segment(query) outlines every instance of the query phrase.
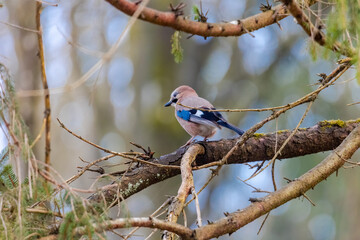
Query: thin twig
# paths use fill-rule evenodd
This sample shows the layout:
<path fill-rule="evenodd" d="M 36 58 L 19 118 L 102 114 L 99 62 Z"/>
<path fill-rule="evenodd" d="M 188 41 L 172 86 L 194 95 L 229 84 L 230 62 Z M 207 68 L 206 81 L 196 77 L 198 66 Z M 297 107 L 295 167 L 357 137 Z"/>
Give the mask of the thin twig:
<path fill-rule="evenodd" d="M 272 107 L 267 108 L 251 109 L 208 109 L 192 107 L 182 104 L 177 102 L 176 104 L 186 108 L 198 110 L 210 112 L 259 112 L 268 111 L 272 111 L 285 108 L 287 105 Z"/>
<path fill-rule="evenodd" d="M 158 230 L 159 229 L 155 229 L 143 240 L 147 240 L 151 238 L 153 234 L 155 234 Z"/>
<path fill-rule="evenodd" d="M 306 199 L 312 204 L 310 205 L 316 206 L 316 204 L 308 197 L 306 193 L 302 193 L 302 196 Z M 284 177 L 285 181 L 286 179 L 288 183 L 295 181 L 288 178 Z M 339 157 L 341 158 L 340 155 Z"/>
<path fill-rule="evenodd" d="M 167 198 L 167 200 L 157 209 L 149 216 L 152 217 L 153 217 L 167 205 L 171 202 L 171 198 Z M 137 227 L 135 228 L 123 239 L 126 240 L 132 236 L 139 228 L 140 230 L 140 227 Z M 158 217 L 157 215 L 156 217 Z"/>
<path fill-rule="evenodd" d="M 347 62 L 342 64 L 336 68 L 333 72 L 329 74 L 323 82 L 323 85 L 319 86 L 316 90 L 308 94 L 293 102 L 286 105 L 286 107 L 275 112 L 267 118 L 256 124 L 245 132 L 239 139 L 235 144 L 231 150 L 219 161 L 209 163 L 203 165 L 199 167 L 193 167 L 193 170 L 197 170 L 214 166 L 220 166 L 225 164 L 227 160 L 237 149 L 239 147 L 245 143 L 254 133 L 268 122 L 277 118 L 288 110 L 305 103 L 314 101 L 317 96 L 321 91 L 330 86 L 348 69 L 352 66 Z"/>
<path fill-rule="evenodd" d="M 45 135 L 45 160 L 46 165 L 45 167 L 47 172 L 49 170 L 48 167 L 52 163 L 50 162 L 51 140 L 50 130 L 51 120 L 51 113 L 50 98 L 50 94 L 48 90 L 48 86 L 46 74 L 45 63 L 45 57 L 43 41 L 43 34 L 42 30 L 41 21 L 42 3 L 40 2 L 36 2 L 36 28 L 38 32 L 37 36 L 38 36 L 39 55 L 40 61 L 41 71 L 41 75 L 43 86 L 43 88 L 46 93 L 44 96 L 44 102 L 45 106 L 44 115 L 44 119 L 46 120 Z"/>
<path fill-rule="evenodd" d="M 40 31 L 36 30 L 29 28 L 24 27 L 14 24 L 8 22 L 0 21 L 0 23 L 6 25 L 22 30 L 35 33 L 40 33 L 38 32 Z"/>
<path fill-rule="evenodd" d="M 271 171 L 272 179 L 274 190 L 275 192 L 277 189 L 275 177 L 275 164 L 276 160 L 273 161 L 275 162 L 273 162 Z M 275 141 L 275 151 L 273 152 L 277 152 L 278 138 L 278 117 L 276 120 L 276 124 Z M 267 218 L 265 218 L 264 223 L 266 219 Z"/>
<path fill-rule="evenodd" d="M 257 235 L 259 235 L 264 225 L 270 214 L 270 212 L 268 212 L 263 221 L 262 222 L 262 223 L 257 233 Z"/>
<path fill-rule="evenodd" d="M 248 186 L 254 189 L 254 191 L 252 192 L 259 193 L 271 193 L 268 191 L 262 190 L 252 185 L 247 182 L 246 182 L 240 178 L 238 177 L 237 176 L 238 180 L 239 180 Z"/>
<path fill-rule="evenodd" d="M 41 137 L 45 129 L 46 123 L 46 118 L 43 118 L 43 122 L 40 130 L 39 133 L 35 139 L 32 143 L 29 148 L 31 149 L 31 147 L 32 149 Z"/>
<path fill-rule="evenodd" d="M 110 150 L 102 147 L 85 139 L 79 135 L 76 134 L 69 129 L 57 118 L 58 121 L 61 127 L 74 136 L 79 139 L 90 145 L 95 147 L 107 153 L 113 154 L 128 159 L 138 162 L 142 163 L 159 167 L 169 168 L 176 169 L 180 169 L 180 167 L 178 166 L 167 165 L 159 164 L 148 161 L 143 160 L 135 157 L 129 156 L 129 155 L 113 151 Z"/>
<path fill-rule="evenodd" d="M 202 225 L 201 211 L 200 208 L 198 197 L 194 187 L 193 188 L 192 186 L 191 191 L 195 199 L 195 203 L 197 216 L 197 223 L 200 228 Z"/>
<path fill-rule="evenodd" d="M 84 174 L 84 173 L 94 165 L 100 162 L 105 161 L 111 158 L 116 156 L 115 154 L 111 154 L 111 155 L 106 156 L 98 159 L 90 163 L 81 169 L 78 174 L 77 174 L 65 181 L 68 184 L 72 183 L 74 181 Z"/>
<path fill-rule="evenodd" d="M 352 106 L 353 105 L 360 104 L 360 100 L 359 102 L 356 102 L 352 103 L 346 105 L 348 106 Z"/>
<path fill-rule="evenodd" d="M 245 180 L 246 181 L 247 181 L 255 177 L 266 169 L 269 165 L 273 164 L 275 160 L 279 155 L 283 149 L 284 149 L 287 144 L 295 134 L 299 128 L 301 124 L 307 115 L 313 103 L 313 101 L 311 101 L 308 106 L 299 122 L 296 127 L 289 136 L 284 142 L 278 151 L 277 151 L 273 157 L 265 167 L 264 167 L 255 174 L 252 175 L 252 176 Z"/>

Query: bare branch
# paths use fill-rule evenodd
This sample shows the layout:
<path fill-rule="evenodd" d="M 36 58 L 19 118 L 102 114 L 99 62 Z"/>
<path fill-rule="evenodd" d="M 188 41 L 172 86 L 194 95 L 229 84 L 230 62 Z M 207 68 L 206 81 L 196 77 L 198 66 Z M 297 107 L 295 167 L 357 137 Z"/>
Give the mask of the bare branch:
<path fill-rule="evenodd" d="M 214 36 L 222 37 L 231 36 L 238 36 L 249 33 L 269 25 L 276 23 L 280 20 L 288 16 L 286 9 L 282 5 L 278 5 L 271 10 L 240 20 L 234 21 L 236 23 L 231 22 L 227 23 L 209 23 L 193 21 L 182 15 L 177 16 L 175 12 L 163 12 L 147 7 L 143 11 L 139 18 L 142 20 L 158 25 L 171 27 L 177 30 L 195 35 L 207 37 Z M 126 14 L 132 16 L 138 7 L 138 4 L 125 0 L 105 0 L 115 7 Z M 315 1 L 311 1 L 312 5 Z"/>

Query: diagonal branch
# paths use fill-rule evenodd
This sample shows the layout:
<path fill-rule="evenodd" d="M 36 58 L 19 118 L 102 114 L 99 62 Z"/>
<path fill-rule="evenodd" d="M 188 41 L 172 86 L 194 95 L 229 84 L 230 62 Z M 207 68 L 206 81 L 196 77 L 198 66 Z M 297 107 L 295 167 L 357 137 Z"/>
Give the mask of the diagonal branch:
<path fill-rule="evenodd" d="M 346 160 L 350 159 L 356 150 L 360 148 L 360 125 L 358 125 L 342 143 L 324 160 L 312 169 L 300 177 L 276 192 L 272 193 L 238 212 L 235 212 L 224 218 L 200 228 L 196 229 L 196 235 L 193 239 L 209 239 L 221 236 L 227 233 L 231 233 L 235 231 L 263 215 L 289 201 L 295 198 L 299 197 L 335 172 L 345 164 Z"/>
<path fill-rule="evenodd" d="M 333 121 L 323 121 L 312 127 L 304 129 L 299 129 L 283 150 L 279 159 L 291 158 L 319 152 L 331 150 L 337 147 L 359 123 L 360 119 L 357 120 L 344 122 L 339 120 Z M 181 170 L 177 169 L 160 168 L 146 164 L 132 170 L 123 176 L 120 184 L 93 195 L 89 198 L 91 202 L 101 202 L 105 200 L 110 204 L 116 197 L 119 190 L 124 199 L 154 184 L 179 174 Z M 258 161 L 269 160 L 275 155 L 275 144 L 282 145 L 292 132 L 286 131 L 279 131 L 276 139 L 276 133 L 264 134 L 258 134 L 247 140 L 245 144 L 236 149 L 228 159 L 226 164 L 237 164 Z M 223 139 L 223 140 L 211 142 L 203 142 L 199 143 L 205 148 L 205 153 L 196 157 L 196 165 L 200 166 L 211 163 L 223 158 L 236 143 L 238 139 Z M 150 160 L 156 163 L 179 166 L 182 156 L 186 152 L 186 148 L 182 147 L 172 153 Z"/>

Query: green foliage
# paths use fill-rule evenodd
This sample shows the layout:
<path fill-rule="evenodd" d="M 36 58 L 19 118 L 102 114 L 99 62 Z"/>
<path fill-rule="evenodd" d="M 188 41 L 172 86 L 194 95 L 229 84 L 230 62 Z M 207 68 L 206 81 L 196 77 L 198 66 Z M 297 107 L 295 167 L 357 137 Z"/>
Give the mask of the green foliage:
<path fill-rule="evenodd" d="M 326 29 L 326 38 L 328 46 L 332 46 L 336 43 L 342 47 L 340 48 L 348 50 L 353 48 L 357 54 L 360 49 L 359 38 L 358 38 L 360 31 L 360 6 L 358 1 L 352 0 L 336 0 L 334 6 L 333 4 L 332 10 L 329 14 L 327 18 Z M 360 73 L 359 75 L 360 68 L 358 58 L 358 56 L 353 56 L 353 60 L 354 64 L 357 68 L 357 80 L 360 85 Z M 328 57 L 328 49 L 325 53 L 324 57 Z"/>
<path fill-rule="evenodd" d="M 42 184 L 33 184 L 31 194 L 28 182 L 27 182 L 17 186 L 13 186 L 3 189 L 0 193 L 0 198 L 2 203 L 1 208 L 1 212 L 3 220 L 2 224 L 0 224 L 0 239 L 22 239 L 30 235 L 35 236 L 45 236 L 49 234 L 50 228 L 51 225 L 55 224 L 55 219 L 52 215 L 50 209 L 49 214 L 33 213 L 28 212 L 27 209 L 31 205 L 41 199 L 49 198 L 48 189 L 47 192 Z M 41 209 L 49 209 L 50 203 L 42 205 Z M 44 180 L 38 179 L 38 183 Z"/>
<path fill-rule="evenodd" d="M 18 184 L 18 179 L 14 173 L 14 172 L 11 165 L 8 162 L 9 155 L 8 148 L 4 148 L 6 149 L 3 149 L 0 155 L 1 159 L 3 159 L 0 163 L 0 193 L 5 191 L 11 189 L 15 188 Z"/>
<path fill-rule="evenodd" d="M 171 44 L 172 50 L 171 48 L 171 53 L 174 57 L 174 61 L 177 63 L 178 63 L 182 62 L 183 58 L 183 50 L 180 44 L 180 37 L 181 39 L 180 33 L 179 31 L 175 31 L 171 38 Z"/>
<path fill-rule="evenodd" d="M 100 213 L 104 212 L 103 206 L 92 206 L 92 208 L 84 206 L 82 200 L 73 198 L 74 202 L 72 210 L 68 213 L 66 215 L 60 227 L 59 232 L 59 239 L 77 239 L 74 230 L 75 228 L 79 228 L 83 230 L 88 234 L 86 234 L 89 239 L 93 239 L 93 236 L 95 232 L 94 225 L 92 224 L 98 224 L 108 219 L 105 215 Z"/>
<path fill-rule="evenodd" d="M 9 142 L 7 147 L 1 150 L 0 157 L 0 239 L 36 239 L 50 234 L 51 232 L 59 230 L 61 239 L 77 239 L 73 232 L 74 228 L 81 227 L 86 231 L 88 239 L 94 239 L 93 223 L 100 223 L 105 219 L 104 208 L 102 205 L 94 206 L 85 206 L 84 201 L 70 192 L 63 190 L 58 194 L 54 194 L 54 190 L 51 184 L 46 181 L 41 176 L 36 174 L 37 169 L 34 169 L 34 173 L 27 179 L 20 183 L 10 162 L 21 161 L 26 161 L 30 164 L 30 158 L 33 154 L 30 146 L 30 142 L 27 127 L 19 113 L 15 94 L 14 85 L 8 72 L 5 66 L 0 63 L 0 121 L 5 127 L 6 134 L 9 136 Z M 58 228 L 59 222 L 62 222 L 60 230 Z M 67 212 L 63 220 L 62 213 Z"/>

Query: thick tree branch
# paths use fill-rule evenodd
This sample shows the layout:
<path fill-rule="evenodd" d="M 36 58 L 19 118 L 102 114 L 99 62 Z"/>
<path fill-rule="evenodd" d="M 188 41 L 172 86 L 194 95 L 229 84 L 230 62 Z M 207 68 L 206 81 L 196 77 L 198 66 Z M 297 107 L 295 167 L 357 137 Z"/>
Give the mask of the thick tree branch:
<path fill-rule="evenodd" d="M 206 37 L 213 36 L 223 37 L 230 36 L 239 36 L 251 32 L 278 22 L 280 20 L 288 16 L 287 11 L 282 5 L 278 5 L 271 10 L 252 16 L 242 20 L 238 20 L 236 24 L 230 23 L 206 23 L 189 20 L 186 16 L 177 16 L 177 14 L 173 12 L 166 12 L 158 11 L 148 7 L 144 9 L 139 18 L 145 21 L 158 25 L 171 27 L 177 30 Z M 105 0 L 115 7 L 131 17 L 138 7 L 138 4 L 125 0 Z M 315 3 L 315 1 L 309 1 L 309 5 Z"/>
<path fill-rule="evenodd" d="M 312 169 L 297 179 L 293 181 L 281 189 L 275 192 L 270 194 L 240 211 L 233 213 L 222 219 L 206 226 L 196 229 L 196 236 L 193 238 L 198 240 L 205 239 L 209 239 L 221 236 L 227 233 L 231 233 L 274 209 L 295 198 L 299 197 L 310 189 L 315 187 L 318 183 L 324 180 L 344 165 L 346 160 L 350 159 L 353 154 L 360 148 L 360 125 L 358 125 L 342 143 L 324 160 Z"/>
<path fill-rule="evenodd" d="M 279 159 L 291 158 L 319 152 L 331 150 L 337 147 L 359 123 L 360 119 L 357 120 L 344 122 L 339 120 L 335 121 L 323 121 L 312 127 L 304 129 L 299 129 L 283 150 Z M 178 169 L 161 168 L 145 164 L 132 170 L 122 177 L 118 185 L 107 189 L 90 197 L 90 201 L 97 202 L 105 201 L 110 204 L 119 194 L 125 199 L 149 186 L 181 173 Z M 228 159 L 227 164 L 235 164 L 258 161 L 269 160 L 274 156 L 275 152 L 276 137 L 274 132 L 270 134 L 258 134 L 246 141 L 246 143 L 237 149 Z M 205 154 L 196 156 L 196 165 L 198 166 L 217 161 L 223 158 L 234 145 L 238 139 L 223 139 L 223 140 L 211 142 L 203 142 L 199 143 L 205 148 Z M 151 161 L 162 164 L 175 165 L 180 165 L 180 161 L 187 148 L 182 147 L 172 153 L 160 157 Z M 277 143 L 279 147 L 291 133 L 290 131 L 278 131 Z"/>

